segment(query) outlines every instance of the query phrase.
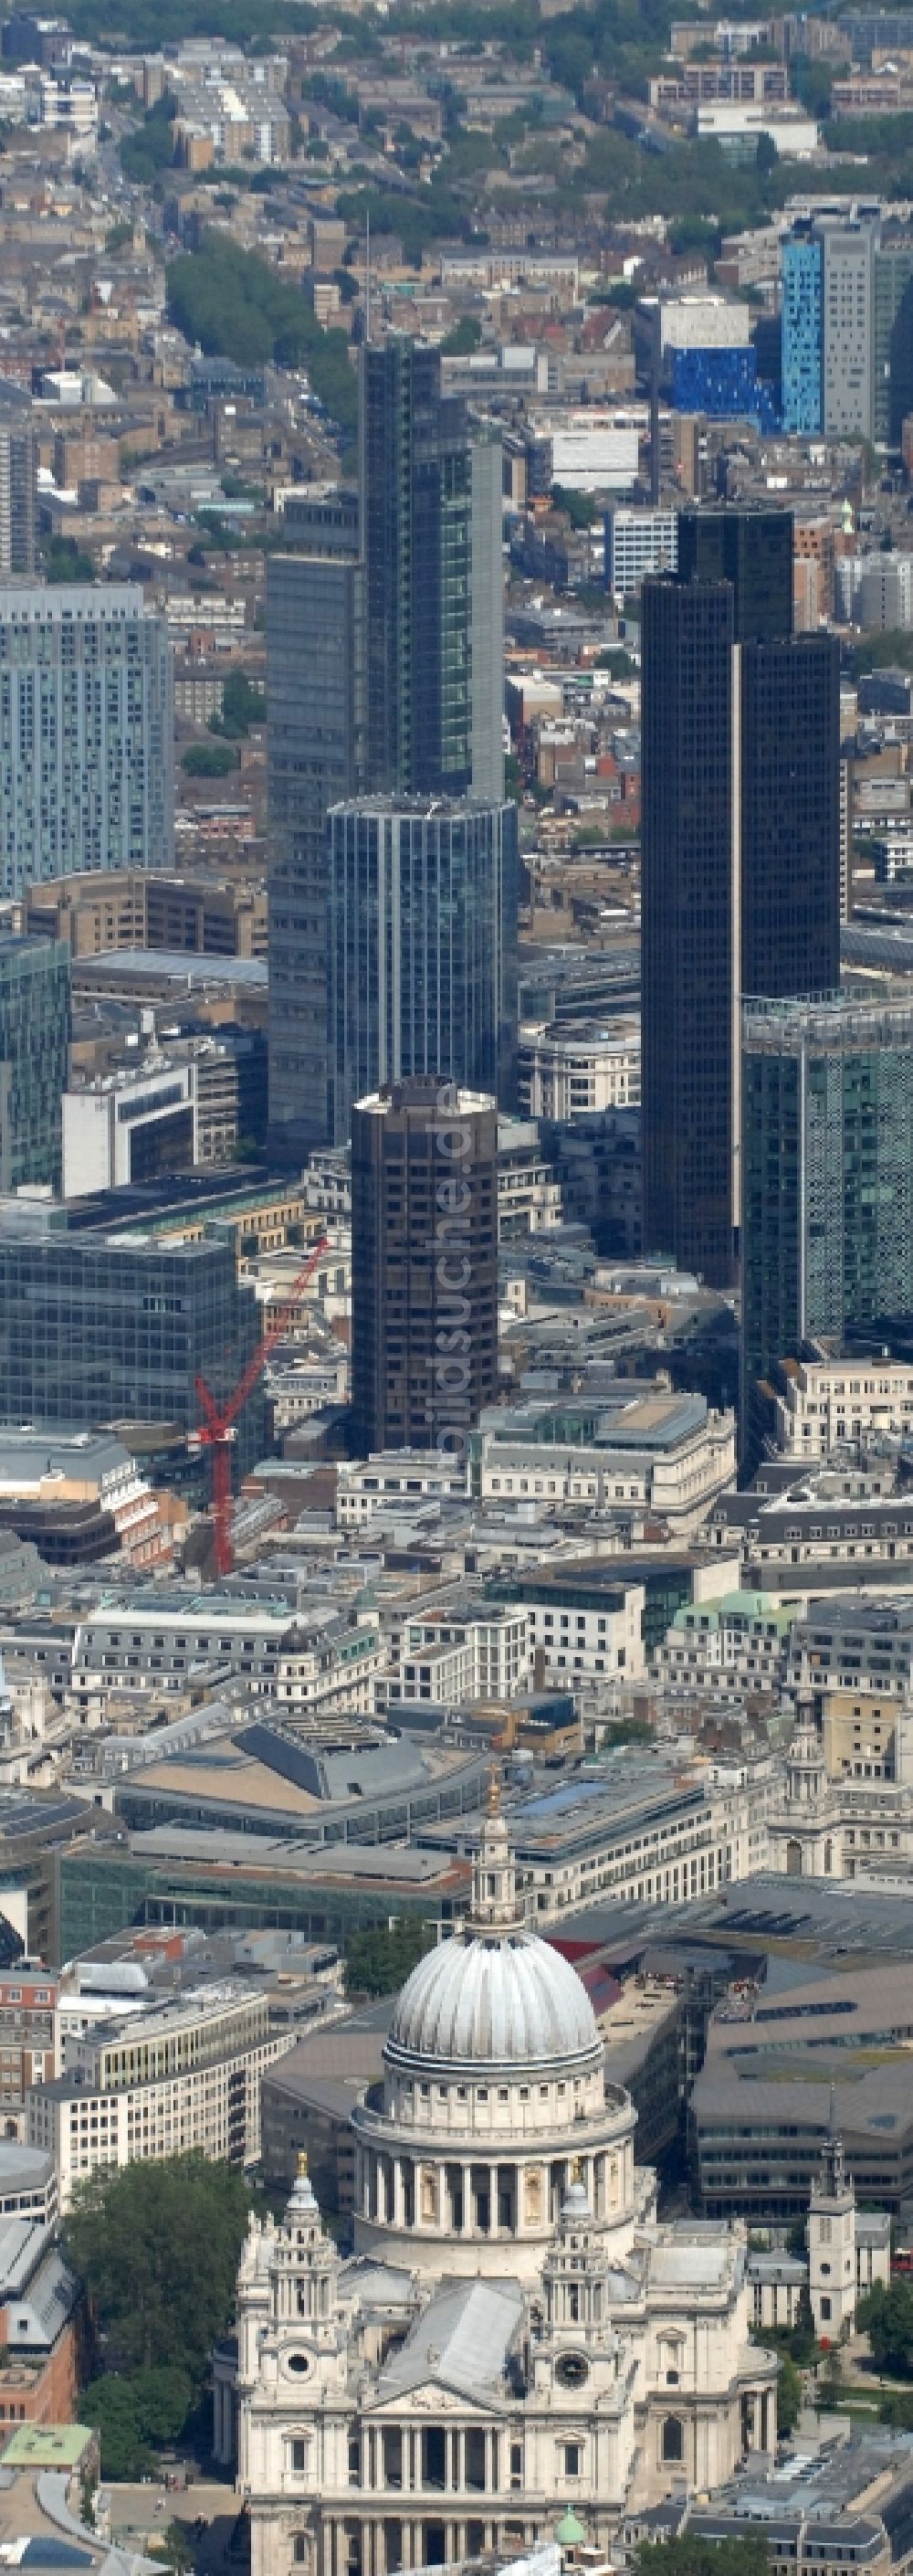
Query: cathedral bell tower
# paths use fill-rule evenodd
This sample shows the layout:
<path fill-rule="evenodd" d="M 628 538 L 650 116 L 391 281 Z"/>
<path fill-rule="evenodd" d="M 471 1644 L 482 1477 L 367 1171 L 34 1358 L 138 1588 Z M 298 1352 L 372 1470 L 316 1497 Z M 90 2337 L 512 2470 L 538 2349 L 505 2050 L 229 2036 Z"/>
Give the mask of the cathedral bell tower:
<path fill-rule="evenodd" d="M 303 2324 L 310 2338 L 320 2346 L 336 2348 L 336 2303 L 340 2260 L 335 2246 L 324 2232 L 320 2210 L 307 2171 L 307 2157 L 300 2154 L 296 2179 L 276 2241 L 275 2321 L 278 2327 Z"/>
<path fill-rule="evenodd" d="M 832 2090 L 828 2133 L 818 2176 L 811 2192 L 807 2230 L 809 2266 L 809 2294 L 816 2336 L 823 2344 L 833 2344 L 852 2323 L 856 2304 L 856 2212 L 854 2188 L 846 2173 L 842 2141 L 836 2123 L 834 2096 Z"/>

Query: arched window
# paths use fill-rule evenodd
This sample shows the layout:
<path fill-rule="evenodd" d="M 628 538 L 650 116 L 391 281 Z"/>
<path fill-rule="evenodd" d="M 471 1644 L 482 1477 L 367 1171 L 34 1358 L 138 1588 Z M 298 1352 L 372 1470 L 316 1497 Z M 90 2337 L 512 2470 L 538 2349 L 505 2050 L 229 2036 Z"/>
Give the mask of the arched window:
<path fill-rule="evenodd" d="M 684 2429 L 681 2419 L 671 2415 L 665 2418 L 662 2430 L 662 2457 L 664 2462 L 679 2463 L 684 2459 Z"/>
<path fill-rule="evenodd" d="M 306 2534 L 295 2534 L 293 2540 L 293 2560 L 296 2565 L 306 2564 L 308 2555 L 308 2544 Z"/>

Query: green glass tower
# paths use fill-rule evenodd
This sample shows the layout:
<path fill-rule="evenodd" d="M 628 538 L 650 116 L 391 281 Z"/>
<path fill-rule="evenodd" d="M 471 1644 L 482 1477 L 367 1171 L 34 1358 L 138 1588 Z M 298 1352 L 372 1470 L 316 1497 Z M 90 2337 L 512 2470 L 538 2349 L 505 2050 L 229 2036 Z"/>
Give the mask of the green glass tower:
<path fill-rule="evenodd" d="M 470 424 L 463 400 L 442 394 L 439 353 L 396 336 L 382 346 L 363 349 L 360 405 L 360 491 L 365 580 L 368 784 L 372 793 L 501 796 L 502 789 L 501 704 L 502 561 L 501 556 L 501 453 L 498 435 Z"/>
<path fill-rule="evenodd" d="M 822 1002 L 788 1001 L 747 1005 L 743 1021 L 742 1094 L 743 1218 L 743 1447 L 751 1453 L 761 1388 L 776 1361 L 799 1355 L 805 1342 L 824 1336 L 840 1347 L 849 1327 L 875 1326 L 879 1318 L 909 1311 L 913 1247 L 913 1002 L 857 1001 L 839 997 Z"/>
<path fill-rule="evenodd" d="M 34 936 L 12 936 L 0 939 L 0 1192 L 7 1195 L 25 1183 L 60 1190 L 62 1159 L 62 1095 L 68 1084 L 70 1019 L 70 944 Z"/>

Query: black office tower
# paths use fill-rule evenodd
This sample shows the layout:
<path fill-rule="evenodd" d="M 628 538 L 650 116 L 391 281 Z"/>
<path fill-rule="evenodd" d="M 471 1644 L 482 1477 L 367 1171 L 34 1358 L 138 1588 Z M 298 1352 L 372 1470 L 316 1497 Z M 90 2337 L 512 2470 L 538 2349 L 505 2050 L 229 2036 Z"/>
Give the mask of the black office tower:
<path fill-rule="evenodd" d="M 269 1121 L 272 1152 L 283 1162 L 297 1163 L 330 1136 L 328 1089 L 326 816 L 330 804 L 358 793 L 363 781 L 364 704 L 362 594 L 356 495 L 341 491 L 290 501 L 286 517 L 301 551 L 273 554 L 267 568 L 267 714 L 270 851 L 269 906 Z"/>
<path fill-rule="evenodd" d="M 784 512 L 681 514 L 678 574 L 646 581 L 643 588 L 642 1074 L 645 1249 L 664 1252 L 720 1288 L 737 1277 L 740 1213 L 740 1014 L 742 997 L 820 996 L 835 987 L 839 973 L 840 845 L 839 782 L 839 649 L 833 638 L 791 634 L 791 519 Z"/>
<path fill-rule="evenodd" d="M 741 897 L 741 991 L 744 999 L 823 995 L 837 988 L 840 969 L 840 802 L 839 641 L 823 632 L 772 642 L 747 641 L 740 647 Z"/>
<path fill-rule="evenodd" d="M 352 1392 L 354 1444 L 360 1457 L 388 1447 L 432 1451 L 465 1460 L 470 1428 L 497 1393 L 497 1111 L 494 1099 L 430 1077 L 416 1077 L 377 1092 L 355 1105 L 352 1121 Z"/>
<path fill-rule="evenodd" d="M 684 582 L 666 576 L 645 581 L 642 593 L 642 1117 L 645 1250 L 662 1250 L 715 1285 L 731 1283 L 736 1183 L 732 1108 L 737 1060 L 736 891 L 737 841 L 734 829 L 733 592 L 728 583 Z"/>
<path fill-rule="evenodd" d="M 677 568 L 681 580 L 728 581 L 733 589 L 734 640 L 779 640 L 793 633 L 793 526 L 791 514 L 779 509 L 748 511 L 722 508 L 679 513 Z"/>

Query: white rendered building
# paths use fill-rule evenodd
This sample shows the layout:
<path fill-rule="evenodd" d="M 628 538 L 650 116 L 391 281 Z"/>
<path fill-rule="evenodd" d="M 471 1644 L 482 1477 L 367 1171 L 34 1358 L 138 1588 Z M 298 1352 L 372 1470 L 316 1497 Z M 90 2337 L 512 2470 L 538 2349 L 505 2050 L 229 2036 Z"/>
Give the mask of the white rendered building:
<path fill-rule="evenodd" d="M 484 1824 L 471 1915 L 461 1933 L 425 1957 L 403 1987 L 386 2045 L 384 2085 L 352 2114 L 356 2145 L 355 2255 L 341 2262 L 302 2170 L 282 2222 L 251 2220 L 238 2285 L 238 2482 L 251 2517 L 252 2576 L 391 2576 L 550 2536 L 556 2514 L 572 2505 L 594 2545 L 604 2548 L 625 2507 L 682 2485 L 712 2489 L 750 2449 L 774 2446 L 776 2359 L 750 2342 L 751 2304 L 742 2227 L 657 2223 L 655 2175 L 634 2163 L 635 2113 L 628 2093 L 604 2081 L 602 2040 L 587 1996 L 572 1967 L 524 1927 L 504 1823 L 495 1807 Z M 217 2372 L 217 2444 L 225 2455 L 231 2392 Z"/>

